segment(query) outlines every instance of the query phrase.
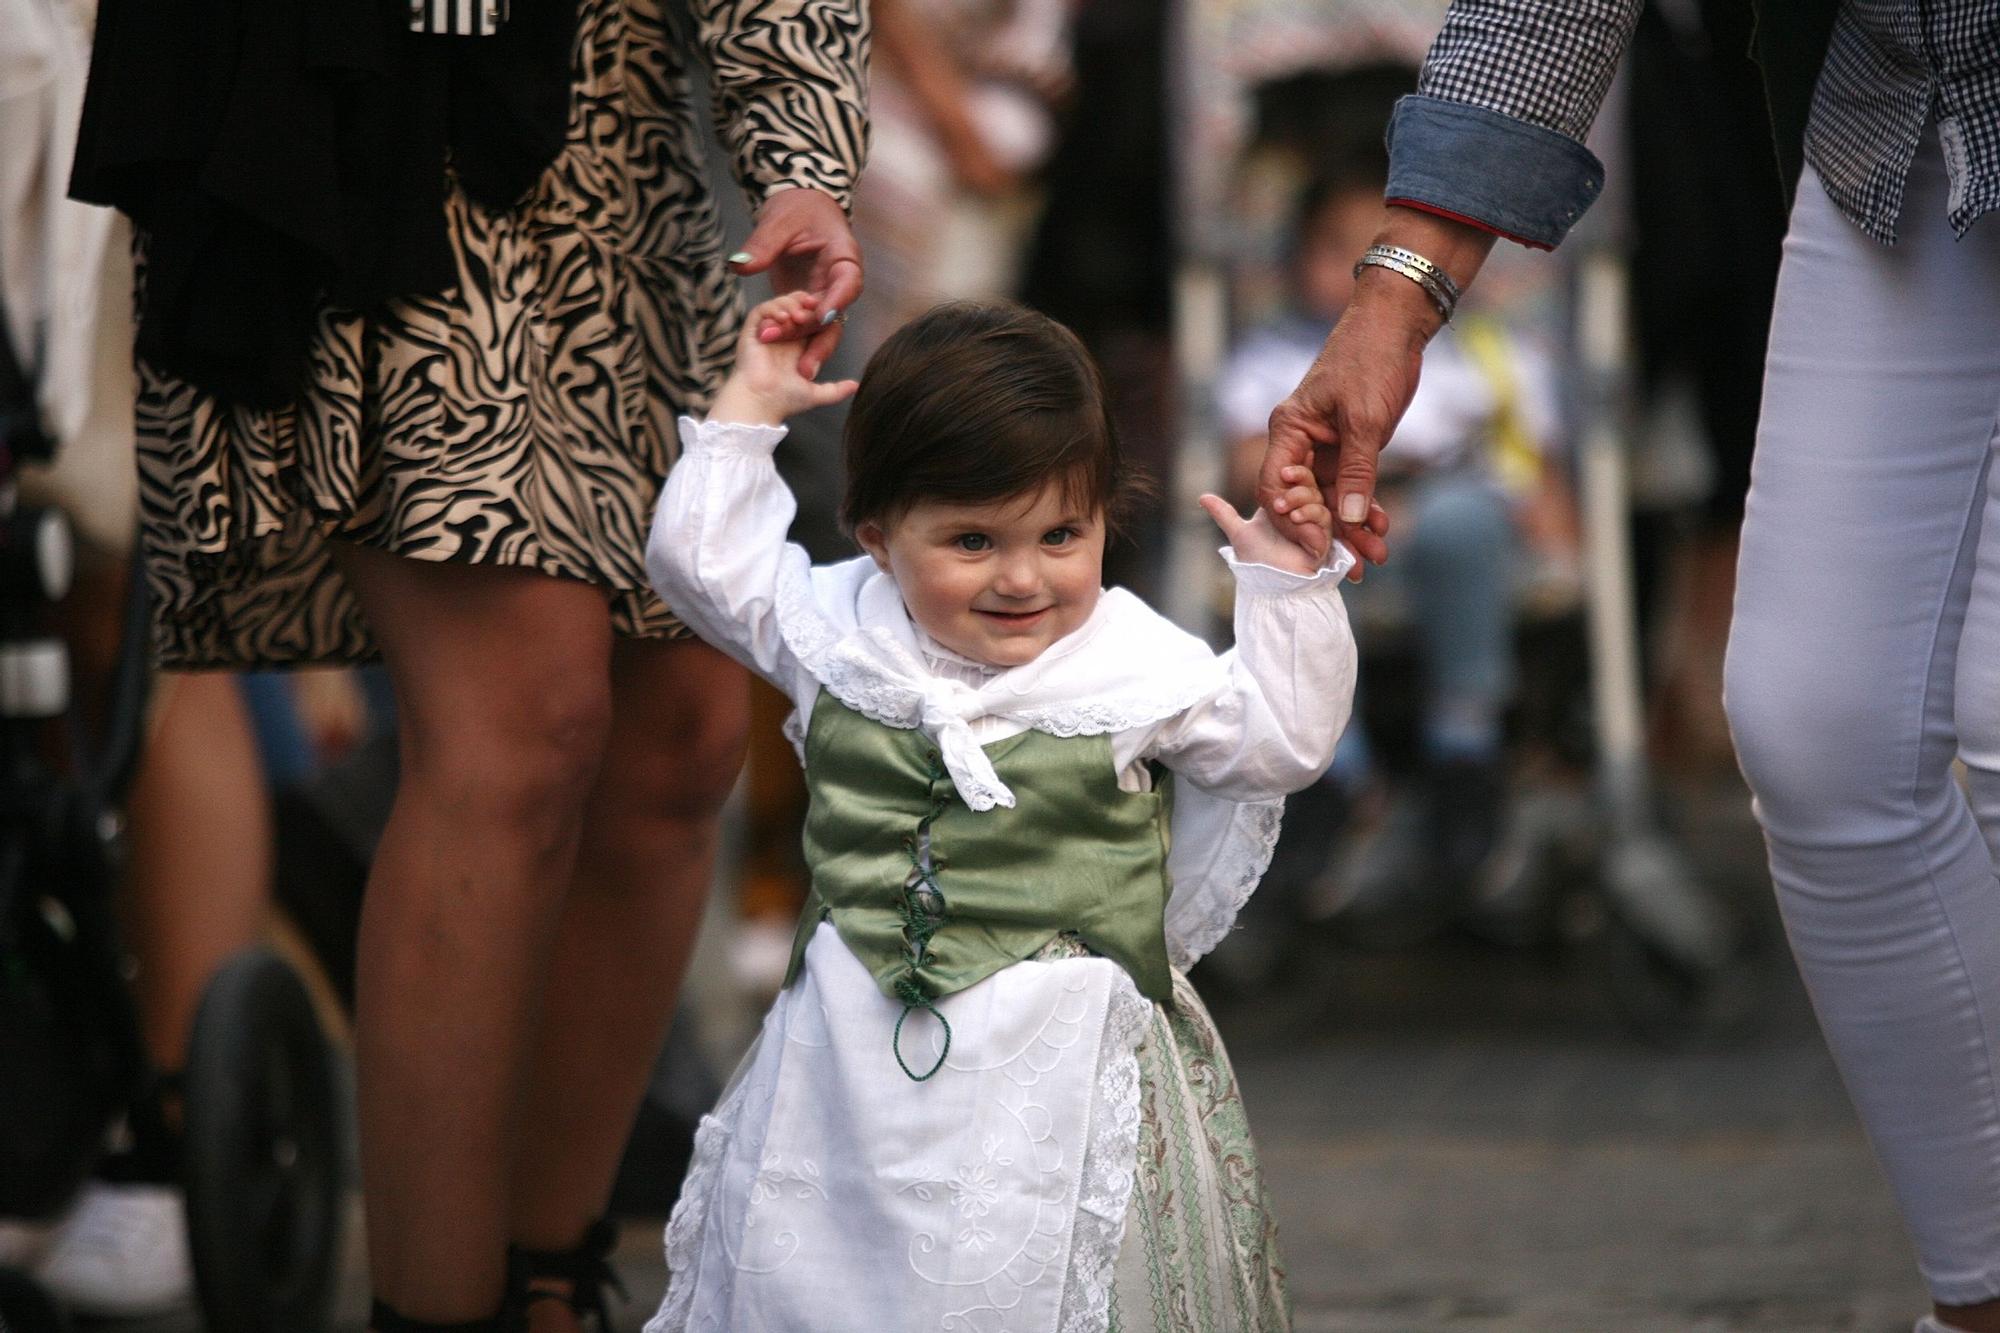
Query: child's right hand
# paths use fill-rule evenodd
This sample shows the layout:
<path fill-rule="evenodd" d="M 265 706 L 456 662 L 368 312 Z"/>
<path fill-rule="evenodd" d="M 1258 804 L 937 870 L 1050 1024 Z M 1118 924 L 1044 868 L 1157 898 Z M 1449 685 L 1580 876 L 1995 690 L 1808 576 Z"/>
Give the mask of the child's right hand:
<path fill-rule="evenodd" d="M 1199 501 L 1228 539 L 1238 560 L 1266 565 L 1307 577 L 1318 571 L 1332 541 L 1332 516 L 1312 480 L 1309 470 L 1301 467 L 1287 469 L 1290 522 L 1280 522 L 1267 507 L 1259 506 L 1250 520 L 1244 520 L 1228 502 L 1212 494 L 1203 494 Z M 1300 535 L 1295 529 L 1308 526 L 1316 531 L 1309 537 Z"/>
<path fill-rule="evenodd" d="M 776 425 L 803 411 L 840 402 L 855 393 L 857 381 L 817 382 L 800 373 L 800 361 L 808 339 L 821 331 L 817 295 L 800 290 L 765 302 L 750 311 L 737 346 L 735 365 L 707 413 L 710 420 L 743 424 Z"/>

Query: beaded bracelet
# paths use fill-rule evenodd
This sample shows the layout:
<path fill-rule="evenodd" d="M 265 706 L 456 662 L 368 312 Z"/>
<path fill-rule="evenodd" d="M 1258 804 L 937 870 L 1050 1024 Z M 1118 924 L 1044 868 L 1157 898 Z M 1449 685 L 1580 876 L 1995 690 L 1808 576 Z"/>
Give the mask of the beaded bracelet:
<path fill-rule="evenodd" d="M 1459 287 L 1441 267 L 1413 251 L 1393 245 L 1373 245 L 1365 251 L 1355 265 L 1354 274 L 1358 277 L 1364 267 L 1377 266 L 1396 272 L 1419 284 L 1445 321 L 1449 322 L 1461 295 Z"/>

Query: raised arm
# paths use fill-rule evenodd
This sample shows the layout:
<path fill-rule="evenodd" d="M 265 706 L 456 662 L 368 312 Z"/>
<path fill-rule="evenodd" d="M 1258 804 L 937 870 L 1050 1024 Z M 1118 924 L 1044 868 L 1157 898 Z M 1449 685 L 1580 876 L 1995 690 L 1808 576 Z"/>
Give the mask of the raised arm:
<path fill-rule="evenodd" d="M 751 312 L 738 346 L 736 366 L 721 388 L 706 422 L 680 419 L 683 454 L 671 471 L 656 508 L 646 552 L 648 578 L 665 603 L 700 637 L 762 675 L 797 701 L 803 670 L 786 645 L 779 619 L 780 602 L 788 585 L 809 597 L 809 563 L 803 549 L 786 541 L 797 503 L 775 468 L 772 456 L 785 431 L 781 423 L 799 411 L 839 401 L 854 392 L 853 381 L 818 384 L 799 373 L 805 335 L 817 322 L 817 302 L 809 294 L 799 293 L 764 303 Z"/>
<path fill-rule="evenodd" d="M 1318 529 L 1323 550 L 1328 517 L 1316 490 L 1301 471 L 1286 492 L 1288 516 L 1280 520 L 1264 508 L 1247 521 L 1216 496 L 1204 496 L 1201 503 L 1231 542 L 1224 553 L 1237 577 L 1235 624 L 1237 647 L 1223 657 L 1228 671 L 1212 696 L 1141 734 L 1127 734 L 1118 746 L 1133 758 L 1156 759 L 1201 787 L 1235 802 L 1278 798 L 1309 784 L 1326 769 L 1351 710 L 1356 674 L 1356 652 L 1339 586 L 1354 556 L 1337 547 L 1327 561 L 1305 555 L 1281 530 L 1306 525 Z"/>
<path fill-rule="evenodd" d="M 1155 759 L 1197 785 L 1233 802 L 1272 800 L 1307 786 L 1326 770 L 1351 711 L 1356 675 L 1356 651 L 1339 589 L 1349 556 L 1343 552 L 1340 559 L 1312 576 L 1228 558 L 1237 577 L 1235 624 L 1237 646 L 1224 656 L 1227 682 L 1211 697 L 1156 727 L 1138 748 L 1139 757 Z"/>
<path fill-rule="evenodd" d="M 700 37 L 711 75 L 718 126 L 757 223 L 731 264 L 741 274 L 768 272 L 775 292 L 809 291 L 819 298 L 826 327 L 811 338 L 803 358 L 806 376 L 815 376 L 841 335 L 836 318 L 862 294 L 863 260 L 846 218 L 867 149 L 867 70 L 870 30 L 865 0 L 695 0 Z"/>
<path fill-rule="evenodd" d="M 1603 167 L 1582 144 L 1638 17 L 1641 0 L 1455 0 L 1424 65 L 1416 94 L 1399 101 L 1389 125 L 1391 168 L 1377 243 L 1413 251 L 1442 269 L 1461 290 L 1472 282 L 1497 237 L 1544 249 L 1555 247 L 1602 189 Z M 1258 497 L 1267 502 L 1283 491 L 1280 468 L 1310 462 L 1334 501 L 1339 534 L 1364 556 L 1378 562 L 1387 555 L 1384 542 L 1365 528 L 1379 454 L 1415 392 L 1423 348 L 1444 320 L 1426 289 L 1393 268 L 1368 267 L 1356 279 L 1353 298 L 1302 384 L 1272 414 Z"/>

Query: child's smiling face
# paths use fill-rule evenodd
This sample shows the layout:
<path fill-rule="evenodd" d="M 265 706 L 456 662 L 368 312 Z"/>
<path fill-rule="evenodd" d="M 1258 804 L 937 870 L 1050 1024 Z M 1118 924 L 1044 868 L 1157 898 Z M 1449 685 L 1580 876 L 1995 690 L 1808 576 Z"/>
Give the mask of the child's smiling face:
<path fill-rule="evenodd" d="M 1051 482 L 1026 495 L 977 506 L 920 499 L 891 522 L 858 524 L 855 535 L 879 566 L 895 578 L 911 618 L 935 641 L 958 654 L 1001 669 L 1028 663 L 1090 618 L 1100 596 L 1105 533 L 1102 514 L 1081 509 L 1060 483 Z"/>

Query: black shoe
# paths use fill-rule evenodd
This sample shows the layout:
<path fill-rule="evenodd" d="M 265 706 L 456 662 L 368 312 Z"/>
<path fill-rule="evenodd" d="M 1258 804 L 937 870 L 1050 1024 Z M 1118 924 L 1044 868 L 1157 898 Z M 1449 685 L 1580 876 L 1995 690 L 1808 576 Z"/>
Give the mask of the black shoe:
<path fill-rule="evenodd" d="M 368 1326 L 372 1333 L 519 1333 L 523 1326 L 520 1316 L 510 1310 L 482 1319 L 445 1323 L 414 1320 L 401 1314 L 378 1298 L 373 1301 Z"/>
<path fill-rule="evenodd" d="M 534 1302 L 551 1299 L 565 1303 L 582 1318 L 594 1318 L 599 1333 L 611 1333 L 612 1323 L 605 1296 L 607 1286 L 623 1299 L 629 1294 L 608 1259 L 617 1241 L 617 1227 L 606 1217 L 591 1225 L 580 1244 L 571 1250 L 547 1251 L 509 1247 L 509 1281 L 514 1303 L 523 1313 Z"/>

